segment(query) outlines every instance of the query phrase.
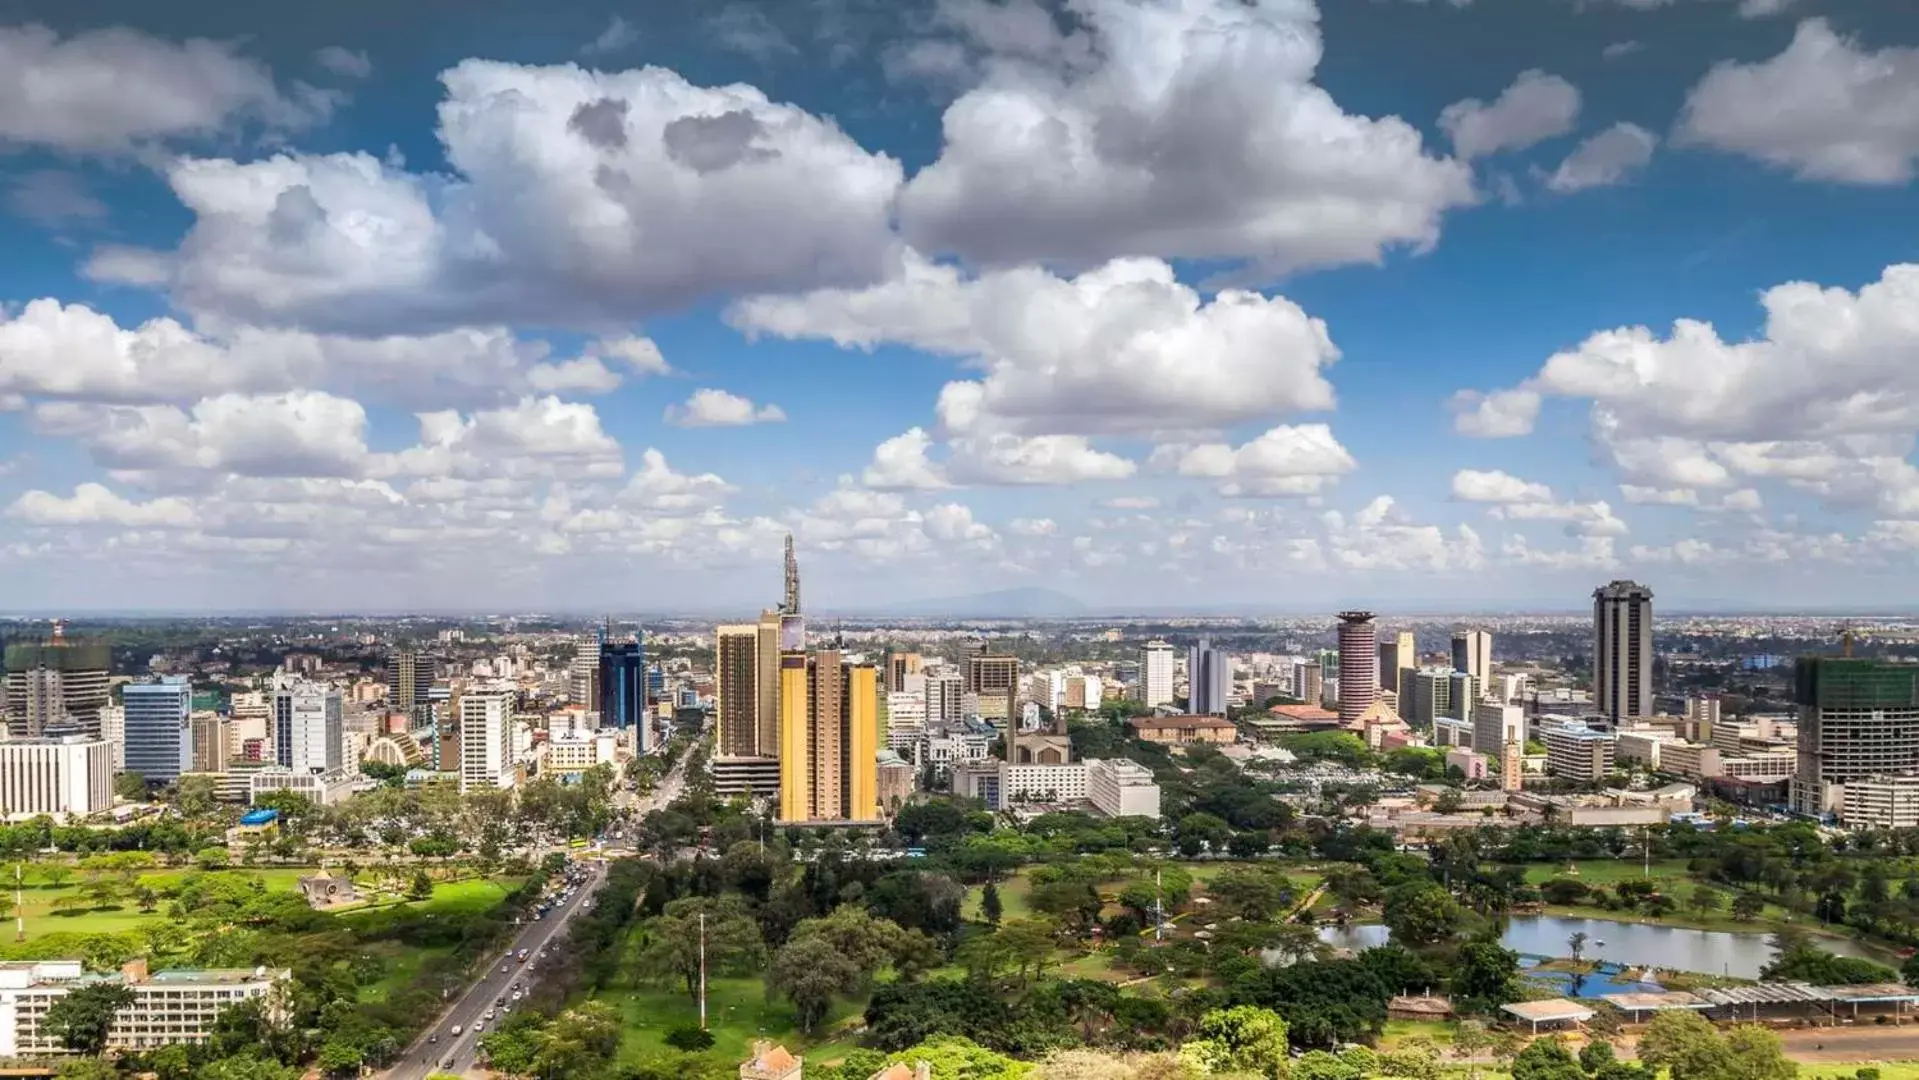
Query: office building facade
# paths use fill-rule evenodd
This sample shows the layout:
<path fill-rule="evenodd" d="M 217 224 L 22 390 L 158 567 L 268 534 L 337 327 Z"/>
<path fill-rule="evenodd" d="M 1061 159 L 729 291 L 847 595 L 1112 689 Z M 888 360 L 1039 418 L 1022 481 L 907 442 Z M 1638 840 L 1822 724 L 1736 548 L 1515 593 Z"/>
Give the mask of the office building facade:
<path fill-rule="evenodd" d="M 466 693 L 459 701 L 459 756 L 460 787 L 463 792 L 477 789 L 514 787 L 516 780 L 513 757 L 512 708 L 513 696 L 504 690 L 483 690 Z"/>
<path fill-rule="evenodd" d="M 723 757 L 777 757 L 777 747 L 762 745 L 759 717 L 762 705 L 760 687 L 761 627 L 757 624 L 720 625 L 716 630 L 714 667 L 716 714 L 715 734 L 717 755 Z M 777 712 L 776 694 L 770 706 Z"/>
<path fill-rule="evenodd" d="M 1337 631 L 1339 684 L 1338 689 L 1338 712 L 1342 723 L 1354 723 L 1375 703 L 1379 684 L 1379 657 L 1373 613 L 1363 611 L 1346 611 L 1340 613 Z"/>
<path fill-rule="evenodd" d="M 1839 813 L 1843 808 L 1845 786 L 1854 781 L 1919 775 L 1919 665 L 1839 657 L 1802 657 L 1796 663 L 1794 692 L 1798 715 L 1797 771 L 1790 790 L 1794 810 L 1811 815 Z"/>
<path fill-rule="evenodd" d="M 182 772 L 193 771 L 191 715 L 191 686 L 184 677 L 169 677 L 156 682 L 128 683 L 122 689 L 122 706 L 124 713 L 126 770 L 140 775 L 151 783 L 168 784 L 176 782 Z"/>
<path fill-rule="evenodd" d="M 83 734 L 0 741 L 0 814 L 13 821 L 44 815 L 65 818 L 79 818 L 111 810 L 114 798 L 112 749 L 106 740 Z"/>
<path fill-rule="evenodd" d="M 206 1043 L 212 1036 L 220 1013 L 248 999 L 268 1002 L 268 1019 L 284 1019 L 284 1009 L 276 1004 L 290 984 L 291 972 L 285 969 L 167 970 L 148 974 L 144 959 L 127 963 L 117 975 L 89 976 L 80 959 L 0 962 L 0 1059 L 64 1056 L 73 1052 L 45 1024 L 50 1007 L 76 988 L 102 980 L 131 990 L 132 1002 L 112 1015 L 105 1046 L 112 1051 L 148 1051 L 171 1045 Z"/>
<path fill-rule="evenodd" d="M 47 642 L 11 644 L 4 649 L 6 719 L 9 732 L 15 738 L 39 737 L 51 729 L 72 728 L 97 737 L 101 732 L 99 711 L 110 702 L 111 651 L 106 644 L 66 638 L 59 623 Z"/>
<path fill-rule="evenodd" d="M 1557 778 L 1586 783 L 1598 782 L 1609 776 L 1614 768 L 1616 749 L 1616 735 L 1573 724 L 1547 726 L 1540 734 L 1547 750 L 1548 769 Z"/>
<path fill-rule="evenodd" d="M 1482 689 L 1491 684 L 1492 635 L 1488 631 L 1474 629 L 1455 632 L 1452 637 L 1452 662 L 1455 670 L 1472 676 L 1475 686 Z"/>
<path fill-rule="evenodd" d="M 991 653 L 987 645 L 982 644 L 972 653 L 964 657 L 962 671 L 965 692 L 977 695 L 979 715 L 985 720 L 1011 722 L 1019 716 L 1019 662 L 1016 657 Z"/>
<path fill-rule="evenodd" d="M 1175 656 L 1173 647 L 1165 641 L 1155 640 L 1145 643 L 1139 651 L 1138 701 L 1147 708 L 1157 708 L 1174 704 Z"/>
<path fill-rule="evenodd" d="M 1381 689 L 1404 695 L 1407 688 L 1402 685 L 1402 670 L 1409 673 L 1419 666 L 1417 650 L 1413 633 L 1409 631 L 1400 631 L 1379 642 L 1379 677 Z"/>
<path fill-rule="evenodd" d="M 227 771 L 233 752 L 231 735 L 232 727 L 230 719 L 215 712 L 198 712 L 191 716 L 192 771 L 203 773 L 221 773 Z"/>
<path fill-rule="evenodd" d="M 878 670 L 870 664 L 849 664 L 837 650 L 825 649 L 809 654 L 790 650 L 781 657 L 781 717 L 779 821 L 790 823 L 879 820 L 877 765 L 879 746 Z"/>
<path fill-rule="evenodd" d="M 421 728 L 431 724 L 433 720 L 429 695 L 434 676 L 434 661 L 412 649 L 396 649 L 388 655 L 386 670 L 389 711 L 403 713 L 409 717 L 414 728 Z"/>
<path fill-rule="evenodd" d="M 643 642 L 637 635 L 628 641 L 604 641 L 600 647 L 599 673 L 601 693 L 598 707 L 601 725 L 622 731 L 633 730 L 635 752 L 645 753 L 649 747 L 651 726 L 647 714 L 646 673 Z"/>
<path fill-rule="evenodd" d="M 1213 647 L 1208 639 L 1203 638 L 1188 650 L 1189 713 L 1201 715 L 1226 715 L 1232 684 L 1231 658 L 1223 650 Z"/>
<path fill-rule="evenodd" d="M 1594 591 L 1594 703 L 1596 710 L 1617 725 L 1621 720 L 1652 715 L 1655 710 L 1653 682 L 1653 641 L 1652 590 L 1635 582 L 1618 580 Z"/>
<path fill-rule="evenodd" d="M 272 693 L 274 726 L 272 737 L 276 764 L 299 773 L 334 773 L 344 769 L 344 729 L 342 700 L 339 692 L 324 684 L 284 675 L 276 675 Z"/>

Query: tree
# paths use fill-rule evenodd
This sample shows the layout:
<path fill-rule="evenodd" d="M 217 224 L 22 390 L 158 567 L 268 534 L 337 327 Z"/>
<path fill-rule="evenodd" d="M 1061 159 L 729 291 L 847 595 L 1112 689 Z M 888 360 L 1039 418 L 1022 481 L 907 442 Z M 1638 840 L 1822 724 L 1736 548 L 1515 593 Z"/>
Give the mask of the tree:
<path fill-rule="evenodd" d="M 1246 1005 L 1211 1011 L 1202 1016 L 1195 1039 L 1189 1040 L 1180 1047 L 1180 1059 L 1207 1073 L 1253 1073 L 1275 1079 L 1285 1073 L 1288 1052 L 1287 1025 L 1278 1014 L 1269 1009 Z"/>
<path fill-rule="evenodd" d="M 1451 980 L 1451 989 L 1461 1005 L 1471 1011 L 1490 1011 L 1519 998 L 1518 954 L 1500 946 L 1496 940 L 1474 940 L 1461 947 Z"/>
<path fill-rule="evenodd" d="M 1553 1036 L 1535 1040 L 1515 1057 L 1511 1071 L 1512 1080 L 1585 1080 L 1585 1072 L 1580 1063 L 1567 1049 L 1559 1037 Z"/>
<path fill-rule="evenodd" d="M 411 881 L 407 891 L 408 898 L 416 901 L 429 899 L 433 892 L 433 883 L 430 877 L 423 869 L 416 872 Z"/>
<path fill-rule="evenodd" d="M 644 976 L 658 981 L 681 980 L 689 997 L 696 995 L 700 965 L 701 918 L 704 914 L 705 953 L 709 970 L 724 975 L 750 975 L 761 968 L 765 950 L 758 925 L 741 897 L 732 895 L 713 898 L 693 896 L 668 902 L 660 915 L 646 921 L 637 965 Z"/>
<path fill-rule="evenodd" d="M 788 998 L 794 1004 L 802 1030 L 810 1034 L 827 1013 L 836 995 L 852 993 L 859 985 L 861 972 L 852 959 L 841 953 L 825 937 L 811 936 L 790 941 L 776 953 L 766 978 L 767 988 Z"/>
<path fill-rule="evenodd" d="M 211 776 L 182 776 L 176 788 L 176 802 L 182 814 L 190 818 L 211 814 L 217 805 L 216 799 L 217 783 Z"/>
<path fill-rule="evenodd" d="M 1731 915 L 1734 920 L 1741 922 L 1750 922 L 1757 918 L 1764 910 L 1764 899 L 1755 893 L 1743 892 L 1735 896 L 1731 904 Z"/>
<path fill-rule="evenodd" d="M 114 792 L 117 797 L 128 802 L 140 802 L 146 799 L 148 792 L 147 783 L 142 774 L 136 771 L 127 771 L 118 775 L 114 780 Z"/>
<path fill-rule="evenodd" d="M 1383 918 L 1395 942 L 1413 947 L 1433 944 L 1447 939 L 1455 932 L 1461 915 L 1460 907 L 1443 887 L 1428 880 L 1411 882 L 1395 887 L 1387 893 L 1383 911 Z"/>
<path fill-rule="evenodd" d="M 1705 885 L 1701 884 L 1694 888 L 1688 897 L 1688 907 L 1698 916 L 1702 918 L 1718 910 L 1723 906 L 1724 900 L 1720 893 Z"/>
<path fill-rule="evenodd" d="M 1236 917 L 1251 921 L 1265 921 L 1277 915 L 1291 899 L 1290 885 L 1285 877 L 1268 867 L 1227 867 L 1207 887 L 1207 893 L 1213 899 L 1216 910 L 1229 917 Z"/>
<path fill-rule="evenodd" d="M 1571 934 L 1568 939 L 1568 947 L 1572 957 L 1576 962 L 1581 960 L 1584 948 L 1588 940 L 1588 935 L 1582 931 L 1578 931 Z"/>
<path fill-rule="evenodd" d="M 43 1029 L 71 1052 L 97 1057 L 104 1051 L 112 1024 L 118 1012 L 133 1004 L 136 995 L 129 986 L 113 983 L 96 983 L 75 988 L 49 1005 L 42 1023 Z"/>
<path fill-rule="evenodd" d="M 662 1041 L 668 1046 L 687 1053 L 697 1053 L 711 1049 L 715 1044 L 715 1037 L 710 1031 L 691 1025 L 682 1025 L 669 1029 Z"/>
<path fill-rule="evenodd" d="M 159 893 L 151 886 L 143 882 L 133 887 L 132 896 L 140 910 L 144 913 L 152 913 L 158 905 Z"/>
<path fill-rule="evenodd" d="M 1730 1056 L 1725 1041 L 1707 1020 L 1688 1010 L 1658 1013 L 1650 1023 L 1638 1046 L 1638 1059 L 1653 1069 L 1666 1068 L 1673 1080 L 1732 1080 L 1732 1075 L 1725 1071 L 1730 1065 Z"/>
<path fill-rule="evenodd" d="M 997 927 L 1003 916 L 1003 905 L 996 883 L 989 881 L 984 886 L 981 896 L 981 914 L 984 921 L 990 925 Z"/>

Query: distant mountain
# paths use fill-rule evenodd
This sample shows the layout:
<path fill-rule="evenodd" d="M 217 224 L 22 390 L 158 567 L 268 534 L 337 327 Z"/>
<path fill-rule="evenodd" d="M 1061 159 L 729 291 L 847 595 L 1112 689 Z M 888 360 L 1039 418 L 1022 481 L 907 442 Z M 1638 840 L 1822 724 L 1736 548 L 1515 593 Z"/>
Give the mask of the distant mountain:
<path fill-rule="evenodd" d="M 1051 589 L 1031 587 L 995 591 L 968 596 L 909 601 L 873 609 L 863 613 L 900 617 L 970 619 L 999 618 L 1048 618 L 1077 616 L 1088 612 L 1087 606 L 1074 597 Z"/>

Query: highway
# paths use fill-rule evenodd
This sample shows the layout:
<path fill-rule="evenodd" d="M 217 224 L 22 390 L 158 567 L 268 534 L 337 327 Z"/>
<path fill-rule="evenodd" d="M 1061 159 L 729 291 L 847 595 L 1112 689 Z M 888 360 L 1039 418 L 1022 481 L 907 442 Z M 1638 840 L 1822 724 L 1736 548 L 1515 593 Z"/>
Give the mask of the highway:
<path fill-rule="evenodd" d="M 384 1074 L 390 1080 L 421 1080 L 437 1070 L 462 1075 L 477 1065 L 479 1035 L 474 1026 L 501 996 L 511 997 L 511 985 L 518 980 L 524 990 L 539 978 L 537 955 L 550 942 L 559 941 L 574 916 L 588 907 L 605 878 L 605 866 L 588 862 L 586 879 L 565 904 L 521 928 L 504 956 L 493 959 L 460 998 L 408 1047 L 400 1061 Z M 512 960 L 522 948 L 530 952 L 526 966 Z M 457 1038 L 450 1033 L 457 1024 L 463 1031 Z M 428 1043 L 432 1036 L 438 1036 L 438 1043 Z"/>

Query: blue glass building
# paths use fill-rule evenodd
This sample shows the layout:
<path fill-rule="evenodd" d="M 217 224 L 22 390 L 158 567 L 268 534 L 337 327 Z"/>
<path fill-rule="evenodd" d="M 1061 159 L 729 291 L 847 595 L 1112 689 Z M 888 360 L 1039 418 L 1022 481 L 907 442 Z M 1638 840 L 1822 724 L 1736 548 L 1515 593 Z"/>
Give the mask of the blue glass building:
<path fill-rule="evenodd" d="M 121 691 L 124 710 L 125 768 L 154 783 L 165 784 L 177 782 L 181 773 L 192 769 L 192 753 L 190 719 L 192 689 L 184 677 L 169 677 L 159 682 L 126 684 Z"/>
<path fill-rule="evenodd" d="M 648 726 L 646 714 L 646 670 L 643 645 L 636 635 L 634 640 L 619 642 L 602 640 L 600 647 L 601 724 L 623 730 L 638 727 L 636 750 L 644 751 Z"/>

